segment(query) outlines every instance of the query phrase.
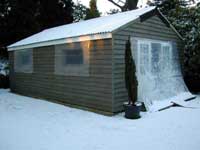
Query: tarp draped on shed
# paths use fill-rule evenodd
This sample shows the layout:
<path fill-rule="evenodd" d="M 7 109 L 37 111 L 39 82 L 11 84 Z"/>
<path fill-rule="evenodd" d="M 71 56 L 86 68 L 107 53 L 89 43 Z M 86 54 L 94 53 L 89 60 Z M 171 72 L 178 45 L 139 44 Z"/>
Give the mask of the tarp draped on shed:
<path fill-rule="evenodd" d="M 138 83 L 138 99 L 144 102 L 148 110 L 152 111 L 156 111 L 172 105 L 175 103 L 180 103 L 183 101 L 194 97 L 189 91 L 187 87 L 184 82 L 181 71 L 180 62 L 176 43 L 171 41 L 167 42 L 152 40 L 142 39 L 138 39 L 132 38 L 132 48 L 134 56 L 133 56 L 136 63 Z"/>

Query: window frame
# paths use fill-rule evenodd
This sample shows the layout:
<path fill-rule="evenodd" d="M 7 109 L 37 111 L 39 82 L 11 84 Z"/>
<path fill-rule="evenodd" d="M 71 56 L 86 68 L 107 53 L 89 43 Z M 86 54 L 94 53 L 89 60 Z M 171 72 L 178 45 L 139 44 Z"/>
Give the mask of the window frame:
<path fill-rule="evenodd" d="M 152 71 L 152 48 L 151 44 L 153 43 L 157 43 L 161 44 L 161 57 L 163 62 L 164 55 L 164 51 L 163 47 L 165 46 L 169 46 L 169 54 L 170 60 L 168 61 L 171 61 L 173 57 L 172 54 L 172 48 L 173 50 L 172 45 L 173 45 L 172 41 L 168 41 L 156 40 L 152 39 L 140 38 L 136 38 L 132 37 L 133 39 L 137 41 L 137 57 L 136 55 L 137 59 L 137 74 L 142 74 L 141 71 L 140 67 L 141 63 L 141 58 L 140 60 L 141 54 L 141 44 L 148 45 L 148 55 L 149 53 L 148 62 L 149 60 L 148 65 L 148 70 L 151 71 Z M 171 66 L 170 69 L 171 71 Z M 167 71 L 169 71 L 168 69 Z"/>
<path fill-rule="evenodd" d="M 169 61 L 168 60 L 167 62 L 169 66 L 169 69 L 172 70 L 172 69 L 169 62 L 170 61 L 172 61 L 173 58 L 172 53 L 173 55 L 172 51 L 173 49 L 171 41 L 170 43 L 163 43 L 161 47 L 162 47 L 162 57 L 164 61 L 164 56 L 165 56 L 164 53 L 165 55 L 164 51 L 164 47 L 167 47 L 168 45 L 169 49 Z M 166 71 L 170 71 L 168 70 L 163 70 Z M 165 57 L 165 58 L 166 58 L 167 57 Z M 163 66 L 162 67 L 163 69 Z"/>

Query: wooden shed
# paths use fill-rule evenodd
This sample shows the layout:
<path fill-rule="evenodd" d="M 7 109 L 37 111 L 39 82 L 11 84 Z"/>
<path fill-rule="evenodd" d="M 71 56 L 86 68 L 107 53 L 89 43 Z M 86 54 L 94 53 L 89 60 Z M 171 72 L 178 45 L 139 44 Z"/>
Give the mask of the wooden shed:
<path fill-rule="evenodd" d="M 98 111 L 110 114 L 114 114 L 123 110 L 123 102 L 127 101 L 127 92 L 125 88 L 124 73 L 125 64 L 124 60 L 125 48 L 125 44 L 129 37 L 131 38 L 133 53 L 137 64 L 138 80 L 141 80 L 139 76 L 140 72 L 149 71 L 144 69 L 143 65 L 150 64 L 153 69 L 162 69 L 163 66 L 159 67 L 159 60 L 166 60 L 166 65 L 170 65 L 167 61 L 173 57 L 177 62 L 182 56 L 182 40 L 180 35 L 161 13 L 156 7 L 149 7 L 98 18 L 48 29 L 8 46 L 10 66 L 10 87 L 12 92 L 21 94 L 27 96 L 36 97 L 59 102 L 71 105 Z M 159 45 L 154 45 L 154 49 L 151 50 L 152 54 L 150 58 L 145 56 L 148 52 L 148 43 L 152 48 L 151 43 L 162 43 Z M 167 53 L 165 58 L 156 53 L 152 53 L 161 50 Z M 146 89 L 141 88 L 140 99 L 142 99 L 147 103 L 152 101 L 145 101 L 145 97 L 141 96 L 142 91 Z M 180 90 L 179 93 L 188 91 L 183 82 L 183 89 Z M 176 45 L 177 55 L 174 54 L 173 44 Z M 180 82 L 182 82 L 181 70 L 179 71 Z M 152 58 L 156 60 L 153 65 L 150 61 Z M 141 53 L 141 57 L 136 56 L 139 51 Z M 169 96 L 161 98 L 166 100 Z M 177 95 L 171 94 L 170 97 Z M 161 44 L 162 48 L 158 49 Z"/>

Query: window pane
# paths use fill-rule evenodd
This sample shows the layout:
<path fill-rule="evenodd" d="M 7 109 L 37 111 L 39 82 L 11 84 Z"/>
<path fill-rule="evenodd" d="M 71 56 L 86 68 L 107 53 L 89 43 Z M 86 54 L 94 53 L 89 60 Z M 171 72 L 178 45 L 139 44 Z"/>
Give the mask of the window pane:
<path fill-rule="evenodd" d="M 65 64 L 69 65 L 70 64 L 74 65 L 79 64 L 83 64 L 83 55 L 82 50 L 65 50 Z"/>
<path fill-rule="evenodd" d="M 32 59 L 32 49 L 27 49 L 25 50 L 20 50 L 15 52 L 15 61 L 14 59 L 15 65 L 14 63 L 15 67 L 15 71 L 18 72 L 24 72 L 29 73 L 33 71 L 32 64 L 33 64 Z"/>
<path fill-rule="evenodd" d="M 159 43 L 151 43 L 151 52 L 152 56 L 151 58 L 152 70 L 151 68 L 152 73 L 156 73 L 161 71 L 161 65 L 160 67 L 161 63 L 160 65 L 161 61 L 161 44 Z"/>
<path fill-rule="evenodd" d="M 146 74 L 144 73 L 149 71 L 149 45 L 147 44 L 142 43 L 141 45 L 140 43 L 140 73 L 142 74 Z"/>
<path fill-rule="evenodd" d="M 82 50 L 66 50 L 66 54 L 69 55 L 82 55 Z"/>
<path fill-rule="evenodd" d="M 31 56 L 28 51 L 24 51 L 20 53 L 20 57 L 21 63 L 22 65 L 26 65 L 30 63 L 31 59 Z"/>
<path fill-rule="evenodd" d="M 170 51 L 170 47 L 168 46 L 163 46 L 163 55 L 162 59 L 163 63 L 162 61 L 162 67 L 163 65 L 162 69 L 166 71 L 170 71 L 171 68 L 170 67 L 171 60 Z"/>

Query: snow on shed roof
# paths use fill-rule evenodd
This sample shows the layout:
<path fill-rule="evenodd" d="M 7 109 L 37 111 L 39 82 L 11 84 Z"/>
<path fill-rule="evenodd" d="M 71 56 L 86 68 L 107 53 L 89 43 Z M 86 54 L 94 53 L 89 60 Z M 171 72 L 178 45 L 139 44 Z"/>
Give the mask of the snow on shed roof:
<path fill-rule="evenodd" d="M 13 50 L 25 48 L 29 48 L 41 46 L 53 45 L 55 44 L 55 40 L 59 40 L 61 39 L 64 40 L 57 43 L 60 44 L 74 41 L 74 39 L 70 39 L 69 38 L 86 36 L 86 38 L 79 39 L 75 39 L 77 41 L 82 41 L 90 39 L 101 39 L 110 38 L 113 36 L 110 33 L 122 26 L 138 18 L 142 15 L 156 8 L 154 7 L 145 7 L 147 8 L 143 8 L 139 9 L 116 14 L 97 18 L 70 24 L 60 26 L 44 30 L 40 32 L 22 40 L 15 43 L 9 46 L 8 45 L 8 50 Z"/>

